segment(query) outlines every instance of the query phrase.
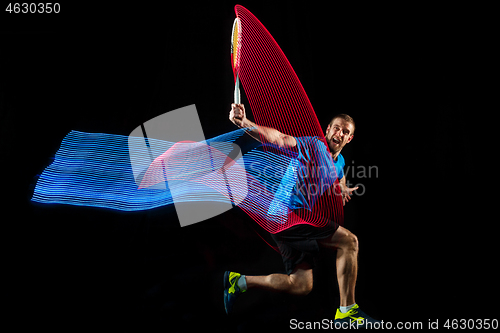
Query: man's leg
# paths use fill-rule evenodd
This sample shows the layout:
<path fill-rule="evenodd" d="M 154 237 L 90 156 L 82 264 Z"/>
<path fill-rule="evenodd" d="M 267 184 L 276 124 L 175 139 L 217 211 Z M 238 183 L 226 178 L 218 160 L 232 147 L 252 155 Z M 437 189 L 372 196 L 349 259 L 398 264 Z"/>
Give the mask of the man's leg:
<path fill-rule="evenodd" d="M 246 276 L 247 289 L 257 288 L 278 292 L 284 292 L 296 295 L 306 295 L 311 292 L 313 285 L 313 274 L 312 269 L 308 263 L 301 263 L 296 266 L 294 270 L 290 275 L 282 274 L 272 274 L 265 276 Z"/>
<path fill-rule="evenodd" d="M 347 306 L 355 304 L 355 288 L 357 276 L 358 256 L 358 240 L 356 236 L 348 230 L 340 226 L 332 236 L 318 242 L 323 247 L 337 249 L 337 257 L 336 261 L 337 271 L 337 277 L 339 286 L 340 300 L 340 306 Z"/>
<path fill-rule="evenodd" d="M 226 271 L 224 275 L 224 303 L 227 314 L 231 313 L 236 299 L 240 293 L 244 292 L 249 289 L 258 288 L 271 291 L 280 292 L 284 292 L 296 295 L 306 295 L 312 290 L 313 284 L 313 277 L 311 265 L 305 263 L 298 264 L 290 275 L 282 274 L 272 274 L 265 276 L 250 276 L 246 275 L 243 277 L 240 273 Z M 241 280 L 245 282 L 240 284 Z"/>

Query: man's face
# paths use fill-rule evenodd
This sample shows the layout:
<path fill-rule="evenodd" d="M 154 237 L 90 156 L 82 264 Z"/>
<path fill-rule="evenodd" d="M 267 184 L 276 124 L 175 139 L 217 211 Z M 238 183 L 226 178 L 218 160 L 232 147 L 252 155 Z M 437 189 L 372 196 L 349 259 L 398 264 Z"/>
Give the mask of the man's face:
<path fill-rule="evenodd" d="M 334 154 L 341 151 L 344 146 L 352 140 L 353 136 L 354 128 L 352 123 L 348 122 L 341 118 L 336 118 L 327 128 L 325 137 L 331 152 Z"/>

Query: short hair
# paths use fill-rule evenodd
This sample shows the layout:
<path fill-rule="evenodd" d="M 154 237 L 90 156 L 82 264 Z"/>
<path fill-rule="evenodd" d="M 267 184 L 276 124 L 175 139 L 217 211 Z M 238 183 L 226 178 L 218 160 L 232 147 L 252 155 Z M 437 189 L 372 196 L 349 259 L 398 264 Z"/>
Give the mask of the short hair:
<path fill-rule="evenodd" d="M 355 123 L 352 117 L 346 114 L 341 113 L 343 114 L 338 114 L 334 116 L 331 120 L 329 124 L 331 125 L 335 119 L 340 118 L 347 122 L 351 123 L 353 126 L 353 133 L 355 129 L 356 128 Z"/>

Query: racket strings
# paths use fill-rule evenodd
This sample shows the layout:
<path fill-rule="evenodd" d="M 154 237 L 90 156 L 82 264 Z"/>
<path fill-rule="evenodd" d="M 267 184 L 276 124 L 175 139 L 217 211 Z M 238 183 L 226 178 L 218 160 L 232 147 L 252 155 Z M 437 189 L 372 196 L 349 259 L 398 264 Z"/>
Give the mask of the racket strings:
<path fill-rule="evenodd" d="M 300 81 L 287 58 L 275 40 L 266 28 L 252 13 L 242 6 L 236 5 L 235 10 L 240 28 L 239 32 L 241 45 L 237 57 L 239 78 L 244 89 L 256 124 L 277 129 L 281 132 L 296 137 L 318 137 L 320 144 L 324 144 L 327 153 L 328 147 L 322 130 L 311 103 Z M 310 210 L 287 211 L 285 223 L 276 224 L 268 217 L 252 214 L 250 209 L 247 213 L 263 227 L 270 232 L 275 233 L 297 224 L 308 224 L 320 227 L 326 225 L 327 221 L 333 220 L 340 224 L 343 222 L 343 208 L 341 196 L 337 180 L 335 185 L 328 189 L 329 195 L 322 195 L 317 198 Z M 307 178 L 303 180 L 308 195 L 312 188 L 318 185 L 315 180 Z M 321 161 L 321 154 L 310 156 L 312 165 L 325 165 L 326 161 Z M 276 154 L 285 153 L 278 148 L 270 146 L 265 149 Z"/>

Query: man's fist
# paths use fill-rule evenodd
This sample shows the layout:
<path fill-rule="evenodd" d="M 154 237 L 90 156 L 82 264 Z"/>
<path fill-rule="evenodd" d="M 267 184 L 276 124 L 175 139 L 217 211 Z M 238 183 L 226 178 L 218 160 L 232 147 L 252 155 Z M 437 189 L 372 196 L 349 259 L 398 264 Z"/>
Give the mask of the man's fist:
<path fill-rule="evenodd" d="M 231 110 L 229 116 L 230 121 L 232 122 L 239 127 L 246 127 L 246 123 L 247 119 L 246 118 L 245 109 L 243 104 L 233 104 L 235 103 L 231 104 Z"/>

